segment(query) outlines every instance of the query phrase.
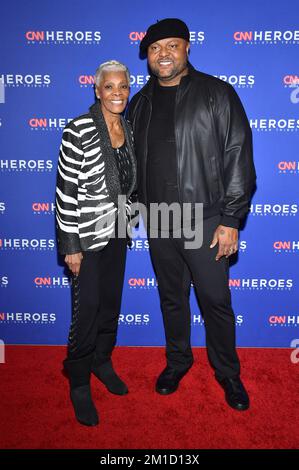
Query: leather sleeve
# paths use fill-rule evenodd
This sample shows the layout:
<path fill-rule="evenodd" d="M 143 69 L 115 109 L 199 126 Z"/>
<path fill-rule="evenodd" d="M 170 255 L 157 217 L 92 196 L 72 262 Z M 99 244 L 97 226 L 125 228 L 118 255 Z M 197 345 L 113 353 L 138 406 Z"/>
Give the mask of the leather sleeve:
<path fill-rule="evenodd" d="M 220 136 L 223 152 L 224 186 L 224 203 L 221 224 L 227 226 L 238 228 L 241 221 L 248 212 L 250 201 L 256 178 L 255 168 L 253 160 L 252 137 L 251 129 L 245 112 L 241 102 L 237 94 L 231 85 L 225 84 L 224 91 L 218 100 L 216 114 L 217 121 L 216 126 Z"/>

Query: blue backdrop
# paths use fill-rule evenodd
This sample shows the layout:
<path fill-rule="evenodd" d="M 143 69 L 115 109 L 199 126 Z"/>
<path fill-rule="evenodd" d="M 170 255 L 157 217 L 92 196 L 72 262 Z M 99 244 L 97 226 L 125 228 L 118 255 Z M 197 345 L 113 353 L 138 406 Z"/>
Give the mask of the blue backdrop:
<path fill-rule="evenodd" d="M 245 229 L 240 234 L 240 250 L 238 259 L 231 267 L 230 283 L 236 317 L 238 346 L 289 346 L 292 339 L 298 337 L 299 313 L 297 293 L 298 280 L 298 177 L 299 171 L 298 142 L 299 128 L 298 29 L 299 7 L 278 1 L 212 1 L 124 1 L 102 2 L 97 0 L 73 1 L 65 0 L 11 1 L 1 6 L 0 134 L 1 138 L 0 177 L 0 252 L 1 256 L 0 277 L 0 337 L 8 344 L 65 344 L 70 320 L 70 291 L 67 274 L 56 253 L 54 214 L 54 198 L 57 158 L 63 126 L 72 118 L 86 111 L 93 101 L 92 76 L 97 66 L 106 60 L 116 59 L 128 64 L 131 74 L 131 97 L 147 82 L 147 63 L 138 59 L 138 45 L 149 24 L 166 17 L 181 17 L 190 27 L 191 52 L 190 60 L 196 68 L 230 82 L 240 94 L 252 126 L 258 185 Z M 122 345 L 163 345 L 164 337 L 158 295 L 146 240 L 139 239 L 128 256 L 118 342 Z M 192 292 L 193 345 L 205 345 L 204 330 L 198 307 Z"/>

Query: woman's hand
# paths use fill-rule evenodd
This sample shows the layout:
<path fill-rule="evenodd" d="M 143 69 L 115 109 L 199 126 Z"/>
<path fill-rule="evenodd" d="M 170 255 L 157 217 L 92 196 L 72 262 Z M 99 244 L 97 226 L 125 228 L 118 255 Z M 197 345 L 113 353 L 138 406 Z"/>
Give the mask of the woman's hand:
<path fill-rule="evenodd" d="M 68 267 L 75 276 L 79 275 L 80 268 L 82 259 L 83 259 L 83 256 L 81 252 L 77 253 L 68 255 L 65 256 L 65 261 Z"/>

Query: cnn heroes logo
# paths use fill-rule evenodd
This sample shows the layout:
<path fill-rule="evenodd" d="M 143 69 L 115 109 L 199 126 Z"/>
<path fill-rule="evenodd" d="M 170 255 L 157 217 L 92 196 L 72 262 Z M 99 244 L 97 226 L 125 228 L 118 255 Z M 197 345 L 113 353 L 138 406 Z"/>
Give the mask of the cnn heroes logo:
<path fill-rule="evenodd" d="M 144 86 L 146 84 L 150 77 L 150 75 L 140 74 L 131 74 L 130 77 L 130 87 L 133 88 L 140 88 Z M 78 82 L 81 88 L 86 88 L 95 86 L 94 85 L 94 76 L 92 75 L 80 75 L 78 78 Z"/>
<path fill-rule="evenodd" d="M 299 172 L 299 161 L 279 161 L 277 165 L 278 171 L 279 173 L 284 174 L 298 174 Z"/>
<path fill-rule="evenodd" d="M 15 250 L 24 251 L 31 250 L 38 251 L 36 250 L 48 251 L 52 251 L 55 247 L 55 243 L 54 239 L 37 239 L 15 238 L 0 238 L 0 250 L 11 251 Z"/>
<path fill-rule="evenodd" d="M 28 123 L 30 130 L 37 131 L 41 130 L 42 131 L 49 131 L 56 130 L 60 131 L 64 129 L 64 127 L 74 118 L 70 118 L 52 117 L 52 118 L 43 116 L 45 117 L 33 117 L 28 120 Z"/>
<path fill-rule="evenodd" d="M 2 74 L 0 77 L 0 83 L 6 87 L 49 87 L 51 83 L 51 76 L 47 74 L 46 75 L 38 74 L 33 74 L 35 75 L 29 74 L 24 75 L 22 74 Z"/>
<path fill-rule="evenodd" d="M 233 34 L 234 43 L 242 45 L 242 44 L 247 45 L 279 45 L 284 44 L 288 45 L 293 44 L 299 44 L 299 30 L 251 30 L 249 31 L 235 31 Z"/>
<path fill-rule="evenodd" d="M 64 45 L 73 44 L 85 44 L 83 45 L 99 44 L 102 39 L 102 33 L 99 31 L 86 31 L 78 30 L 80 31 L 46 30 L 31 30 L 25 32 L 25 37 L 28 44 L 39 44 L 37 45 L 46 44 Z"/>
<path fill-rule="evenodd" d="M 55 204 L 52 202 L 33 202 L 31 206 L 32 207 L 32 211 L 34 215 L 54 215 L 55 209 Z"/>
<path fill-rule="evenodd" d="M 230 75 L 221 74 L 217 75 L 214 75 L 214 77 L 221 79 L 221 80 L 226 82 L 235 87 L 242 88 L 253 88 L 253 87 L 255 83 L 255 76 L 253 75 Z"/>
<path fill-rule="evenodd" d="M 44 277 L 40 276 L 36 276 L 33 280 L 33 283 L 35 287 L 40 289 L 43 288 L 51 289 L 56 288 L 70 288 L 71 284 L 71 282 L 69 278 L 65 276 L 51 276 Z"/>
<path fill-rule="evenodd" d="M 192 314 L 191 317 L 191 321 L 193 326 L 203 326 L 204 324 L 204 320 L 201 314 Z M 238 326 L 242 326 L 244 323 L 244 316 L 240 314 L 236 314 L 238 315 L 235 315 L 235 325 Z"/>
<path fill-rule="evenodd" d="M 299 326 L 299 315 L 274 314 L 271 314 L 268 318 L 268 322 L 271 327 L 275 327 L 279 326 L 284 327 L 295 327 Z"/>
<path fill-rule="evenodd" d="M 229 279 L 229 287 L 238 290 L 290 290 L 294 287 L 294 283 L 293 279 L 284 279 L 272 278 L 268 279 L 264 278 L 237 278 L 233 279 Z"/>
<path fill-rule="evenodd" d="M 128 279 L 128 285 L 130 289 L 156 289 L 158 284 L 157 285 L 157 281 L 153 276 L 152 278 L 148 277 L 132 277 Z"/>
<path fill-rule="evenodd" d="M 0 172 L 51 172 L 54 167 L 54 162 L 51 160 L 32 159 L 26 160 L 21 159 L 19 160 L 14 159 L 10 160 L 6 159 L 0 159 Z"/>
<path fill-rule="evenodd" d="M 119 325 L 130 326 L 148 326 L 150 323 L 150 315 L 147 313 L 128 313 L 124 314 L 122 312 L 119 316 L 118 323 Z"/>
<path fill-rule="evenodd" d="M 54 324 L 56 321 L 56 314 L 52 312 L 51 313 L 45 312 L 0 312 L 0 323 L 11 324 L 9 323 L 16 324 L 22 324 L 26 323 L 35 324 Z"/>
<path fill-rule="evenodd" d="M 274 118 L 256 118 L 258 119 L 251 118 L 250 123 L 251 129 L 260 132 L 269 132 L 273 131 L 286 132 L 294 132 L 298 131 L 299 127 L 299 119 L 291 118 L 282 118 L 278 119 Z"/>
<path fill-rule="evenodd" d="M 287 240 L 277 240 L 273 242 L 273 248 L 274 252 L 279 254 L 282 253 L 298 253 L 299 251 L 299 241 L 297 240 L 291 240 L 293 241 Z"/>
<path fill-rule="evenodd" d="M 250 207 L 250 212 L 252 216 L 272 216 L 277 217 L 281 216 L 283 217 L 292 216 L 296 216 L 298 213 L 298 204 L 252 204 Z"/>
<path fill-rule="evenodd" d="M 298 86 L 299 86 L 299 76 L 297 75 L 292 74 L 288 74 L 283 77 L 283 81 L 284 87 L 291 88 Z"/>
<path fill-rule="evenodd" d="M 203 31 L 190 31 L 189 39 L 191 44 L 202 44 L 205 40 L 205 32 Z M 130 31 L 129 36 L 130 44 L 139 45 L 140 42 L 146 34 L 146 32 L 136 31 Z"/>

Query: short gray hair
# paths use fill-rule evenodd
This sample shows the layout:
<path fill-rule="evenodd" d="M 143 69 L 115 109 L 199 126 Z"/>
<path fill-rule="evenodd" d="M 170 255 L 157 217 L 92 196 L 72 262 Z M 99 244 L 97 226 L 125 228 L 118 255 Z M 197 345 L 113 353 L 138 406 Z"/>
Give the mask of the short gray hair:
<path fill-rule="evenodd" d="M 113 71 L 118 72 L 125 72 L 128 82 L 129 86 L 130 84 L 130 74 L 128 69 L 127 66 L 115 60 L 111 60 L 101 64 L 96 70 L 94 78 L 95 85 L 98 87 L 102 79 L 105 72 L 109 72 Z"/>

